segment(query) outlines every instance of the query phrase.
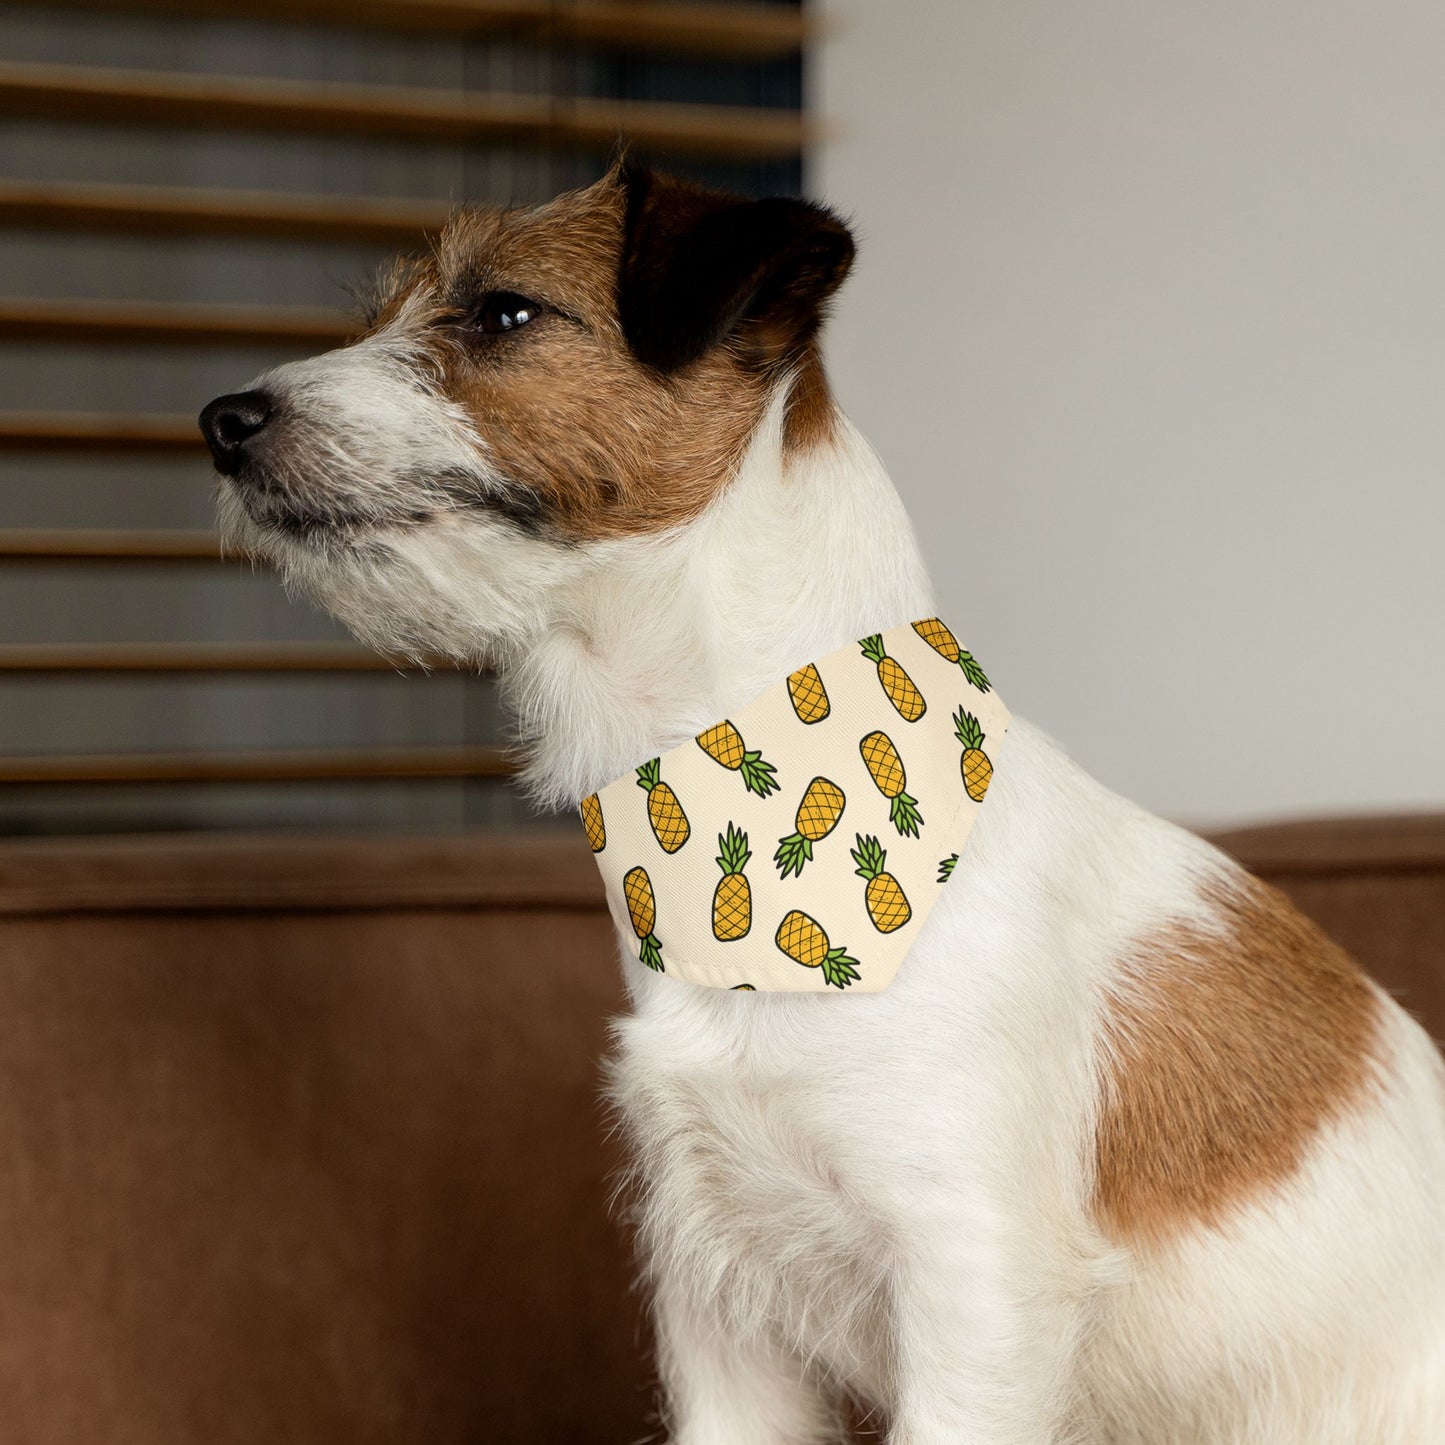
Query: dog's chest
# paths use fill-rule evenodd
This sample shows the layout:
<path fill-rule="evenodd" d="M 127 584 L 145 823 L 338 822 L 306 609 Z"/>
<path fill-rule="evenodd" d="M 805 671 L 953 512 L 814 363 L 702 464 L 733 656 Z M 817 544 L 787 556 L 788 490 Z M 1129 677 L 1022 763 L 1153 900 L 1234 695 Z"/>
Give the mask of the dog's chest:
<path fill-rule="evenodd" d="M 804 1353 L 866 1391 L 880 1388 L 886 1318 L 886 1242 L 868 1206 L 867 1170 L 846 1096 L 814 1070 L 765 1069 L 736 1061 L 722 1066 L 701 1047 L 690 1060 L 660 1021 L 634 1017 L 621 1029 L 622 1047 L 614 1073 L 615 1095 L 627 1121 L 640 1168 L 647 1246 L 655 1268 L 707 1282 L 740 1325 L 779 1333 Z"/>

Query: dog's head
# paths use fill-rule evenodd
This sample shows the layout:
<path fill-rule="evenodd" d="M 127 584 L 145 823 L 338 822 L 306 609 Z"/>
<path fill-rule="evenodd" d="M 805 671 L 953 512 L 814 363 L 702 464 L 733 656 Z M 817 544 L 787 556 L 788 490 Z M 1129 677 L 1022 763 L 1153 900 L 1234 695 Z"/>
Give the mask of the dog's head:
<path fill-rule="evenodd" d="M 595 185 L 532 210 L 463 210 L 452 220 L 429 255 L 397 265 L 381 289 L 364 335 L 338 350 L 263 374 L 246 391 L 210 402 L 200 420 L 219 473 L 222 525 L 232 543 L 269 559 L 371 641 L 405 651 L 445 651 L 473 658 L 501 649 L 535 611 L 535 591 L 617 540 L 678 528 L 697 516 L 725 488 L 781 384 L 792 386 L 790 429 L 801 442 L 826 423 L 828 404 L 813 345 L 825 304 L 849 268 L 854 248 L 846 226 L 824 209 L 792 199 L 745 201 L 623 163 Z"/>

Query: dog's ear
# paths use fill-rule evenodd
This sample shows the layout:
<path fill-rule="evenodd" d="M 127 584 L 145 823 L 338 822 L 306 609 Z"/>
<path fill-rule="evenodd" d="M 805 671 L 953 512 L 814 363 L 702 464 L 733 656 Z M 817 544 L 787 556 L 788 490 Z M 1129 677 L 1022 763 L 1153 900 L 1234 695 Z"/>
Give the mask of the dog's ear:
<path fill-rule="evenodd" d="M 680 370 L 734 334 L 753 360 L 766 364 L 788 361 L 798 355 L 820 325 L 827 300 L 845 278 L 855 251 L 849 228 L 828 209 L 799 200 L 779 198 L 751 201 L 704 189 L 624 161 L 613 172 L 626 197 L 624 232 L 618 287 L 619 317 L 628 343 L 638 359 L 664 373 Z"/>

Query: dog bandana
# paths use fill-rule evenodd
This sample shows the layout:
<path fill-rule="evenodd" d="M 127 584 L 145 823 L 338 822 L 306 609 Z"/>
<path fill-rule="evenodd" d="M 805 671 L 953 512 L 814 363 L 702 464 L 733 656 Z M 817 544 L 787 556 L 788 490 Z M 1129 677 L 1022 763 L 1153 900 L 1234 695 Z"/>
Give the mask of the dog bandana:
<path fill-rule="evenodd" d="M 710 987 L 773 991 L 882 990 L 891 982 L 939 892 L 951 874 L 988 788 L 1009 717 L 980 666 L 941 621 L 933 617 L 869 637 L 799 669 L 742 709 L 582 801 L 583 825 L 604 879 L 610 910 L 642 964 L 671 977 Z"/>

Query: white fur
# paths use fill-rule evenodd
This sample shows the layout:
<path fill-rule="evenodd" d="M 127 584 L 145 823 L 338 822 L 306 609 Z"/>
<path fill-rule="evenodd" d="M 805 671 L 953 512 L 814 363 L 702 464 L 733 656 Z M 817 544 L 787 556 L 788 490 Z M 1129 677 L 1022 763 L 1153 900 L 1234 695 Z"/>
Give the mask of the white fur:
<path fill-rule="evenodd" d="M 1209 921 L 1199 885 L 1231 869 L 1209 846 L 1108 794 L 1027 723 L 1015 722 L 964 858 L 892 988 L 876 996 L 740 994 L 689 987 L 628 963 L 634 1013 L 618 1024 L 613 1093 L 634 1147 L 672 1437 L 678 1445 L 802 1445 L 836 1439 L 835 1402 L 845 1389 L 880 1408 L 896 1445 L 1414 1445 L 1445 1439 L 1445 1087 L 1434 1047 L 1390 1002 L 1380 1097 L 1319 1138 L 1302 1173 L 1277 1195 L 1244 1208 L 1221 1233 L 1200 1229 L 1148 1257 L 1110 1245 L 1091 1220 L 1092 1132 L 1098 1106 L 1102 999 L 1125 983 L 1119 962 L 1136 939 L 1168 920 Z M 545 801 L 568 804 L 739 707 L 796 666 L 861 636 L 935 611 L 908 522 L 877 457 L 846 423 L 834 443 L 784 462 L 779 395 L 732 484 L 701 518 L 671 534 L 566 548 L 473 513 L 444 514 L 426 527 L 381 532 L 362 553 L 261 533 L 232 505 L 230 525 L 373 643 L 494 660 L 530 751 L 529 783 Z M 386 477 L 405 469 L 392 425 L 439 403 L 421 388 L 399 400 L 367 392 L 377 426 L 368 467 Z M 344 397 L 356 374 L 332 358 L 274 374 L 272 387 Z M 439 412 L 444 448 L 459 435 Z"/>

